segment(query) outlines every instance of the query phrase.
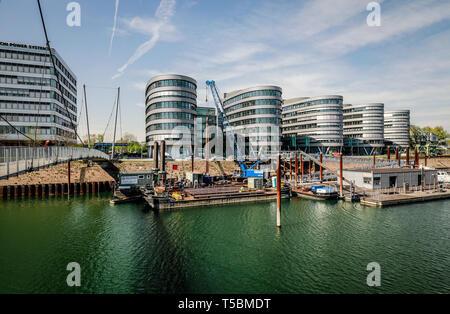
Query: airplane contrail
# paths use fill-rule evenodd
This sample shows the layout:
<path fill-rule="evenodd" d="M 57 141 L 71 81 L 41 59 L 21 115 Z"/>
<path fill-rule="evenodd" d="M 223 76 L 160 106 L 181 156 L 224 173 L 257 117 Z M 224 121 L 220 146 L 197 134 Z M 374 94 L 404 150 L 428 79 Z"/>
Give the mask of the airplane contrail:
<path fill-rule="evenodd" d="M 161 0 L 161 1 L 155 13 L 155 17 L 157 22 L 152 31 L 152 35 L 150 39 L 139 46 L 134 53 L 125 64 L 118 69 L 116 74 L 111 79 L 115 79 L 121 76 L 127 68 L 127 67 L 135 62 L 154 47 L 154 46 L 160 38 L 160 32 L 161 28 L 165 26 L 169 21 L 171 17 L 175 14 L 175 8 L 176 0 Z"/>
<path fill-rule="evenodd" d="M 117 23 L 117 19 L 119 3 L 119 0 L 116 0 L 115 5 L 115 12 L 114 17 L 113 28 L 110 41 L 109 51 L 109 55 L 111 55 L 112 46 L 113 42 L 117 27 L 116 28 Z"/>

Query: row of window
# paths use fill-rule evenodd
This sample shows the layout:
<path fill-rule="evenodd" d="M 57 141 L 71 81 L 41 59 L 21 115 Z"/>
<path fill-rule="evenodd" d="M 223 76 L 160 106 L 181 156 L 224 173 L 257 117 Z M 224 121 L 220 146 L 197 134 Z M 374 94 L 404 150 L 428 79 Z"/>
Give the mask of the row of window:
<path fill-rule="evenodd" d="M 337 104 L 341 105 L 343 104 L 343 100 L 339 98 L 331 98 L 329 99 L 323 99 L 311 101 L 307 101 L 291 105 L 284 107 L 283 110 L 288 110 L 301 108 L 309 106 L 317 105 L 322 104 Z"/>
<path fill-rule="evenodd" d="M 189 98 L 195 100 L 197 99 L 197 97 L 195 93 L 188 92 L 186 91 L 180 90 L 178 91 L 162 91 L 153 93 L 148 96 L 147 101 L 147 102 L 152 99 L 158 98 L 177 97 L 182 97 Z"/>
<path fill-rule="evenodd" d="M 167 80 L 163 80 L 157 81 L 151 84 L 147 89 L 146 93 L 155 88 L 172 86 L 189 88 L 192 89 L 196 90 L 196 85 L 191 82 L 184 80 L 173 79 L 169 79 Z"/>
<path fill-rule="evenodd" d="M 44 115 L 32 114 L 7 113 L 1 115 L 10 122 L 34 122 L 51 123 L 55 122 L 54 116 L 52 115 Z"/>
<path fill-rule="evenodd" d="M 335 112 L 342 113 L 342 109 L 340 108 L 335 108 L 331 107 L 331 108 L 320 109 L 316 109 L 303 111 L 296 111 L 284 114 L 283 113 L 283 118 L 285 118 L 295 116 L 306 115 L 319 113 L 324 112 Z"/>
<path fill-rule="evenodd" d="M 17 127 L 16 127 L 19 131 L 30 136 L 35 135 L 33 134 L 40 135 L 50 135 L 55 134 L 55 129 L 53 126 L 52 128 L 48 127 L 33 127 L 23 126 L 19 126 Z M 13 127 L 9 126 L 0 126 L 0 134 L 18 134 L 16 130 Z"/>
<path fill-rule="evenodd" d="M 33 111 L 34 110 L 54 110 L 54 104 L 47 103 L 29 102 L 22 102 L 6 101 L 0 100 L 0 109 L 21 110 Z"/>
<path fill-rule="evenodd" d="M 193 125 L 192 124 L 184 123 L 162 123 L 160 124 L 156 124 L 148 126 L 146 130 L 148 132 L 160 130 L 173 130 L 176 128 L 182 128 L 193 129 Z"/>
<path fill-rule="evenodd" d="M 45 62 L 50 63 L 51 61 L 49 54 L 42 54 L 30 52 L 17 51 L 5 50 L 0 50 L 0 58 L 12 59 L 21 60 L 41 62 Z M 57 67 L 71 80 L 74 85 L 76 85 L 76 82 L 74 78 L 58 59 L 55 56 L 54 60 Z"/>
<path fill-rule="evenodd" d="M 274 124 L 278 125 L 281 123 L 281 119 L 277 118 L 251 118 L 253 119 L 249 119 L 233 122 L 231 123 L 233 127 L 236 126 L 252 124 Z"/>
<path fill-rule="evenodd" d="M 159 113 L 153 114 L 147 117 L 146 121 L 147 123 L 150 121 L 164 119 L 181 119 L 190 120 L 194 119 L 194 115 L 189 113 L 181 112 L 163 112 Z"/>
<path fill-rule="evenodd" d="M 329 123 L 322 123 L 320 124 L 314 123 L 312 124 L 308 124 L 295 126 L 289 127 L 283 127 L 283 131 L 302 130 L 306 129 L 325 128 L 334 128 L 339 130 L 343 127 L 342 126 L 341 124 Z M 337 131 L 332 131 L 335 132 Z"/>
<path fill-rule="evenodd" d="M 0 62 L 0 71 L 17 72 L 27 73 L 44 74 L 50 74 L 54 75 L 54 69 L 51 67 L 42 66 L 36 65 L 28 65 L 18 64 L 4 63 Z M 59 79 L 62 83 L 70 88 L 72 92 L 76 94 L 76 88 L 69 84 L 67 80 L 59 73 L 57 75 Z M 74 84 L 76 87 L 76 82 L 75 80 Z"/>
<path fill-rule="evenodd" d="M 368 107 L 364 107 L 348 108 L 350 109 L 344 108 L 344 113 L 354 112 L 367 111 L 374 111 L 372 110 L 383 112 L 384 114 L 384 106 L 379 106 L 381 107 L 375 106 L 366 106 Z"/>
<path fill-rule="evenodd" d="M 254 91 L 241 94 L 229 99 L 228 99 L 224 102 L 224 106 L 246 98 L 255 97 L 266 96 L 270 96 L 277 97 L 281 98 L 282 93 L 280 91 L 276 90 L 256 90 L 258 91 Z"/>
<path fill-rule="evenodd" d="M 281 108 L 281 101 L 276 99 L 257 99 L 259 100 L 255 100 L 243 102 L 225 109 L 225 112 L 228 114 L 230 112 L 240 109 L 253 106 L 267 105 L 280 106 Z"/>
<path fill-rule="evenodd" d="M 182 101 L 162 101 L 164 102 L 160 102 L 154 103 L 146 108 L 146 113 L 158 109 L 169 108 L 186 109 L 195 111 L 196 110 L 196 106 L 194 104 Z"/>
<path fill-rule="evenodd" d="M 264 114 L 280 115 L 281 114 L 281 110 L 273 108 L 258 108 L 260 109 L 256 109 L 248 110 L 234 114 L 228 115 L 228 119 L 232 120 L 240 117 L 255 115 Z"/>
<path fill-rule="evenodd" d="M 30 85 L 45 86 L 49 86 L 56 87 L 56 81 L 52 79 L 46 78 L 30 77 L 18 76 L 0 75 L 0 84 L 13 84 Z"/>

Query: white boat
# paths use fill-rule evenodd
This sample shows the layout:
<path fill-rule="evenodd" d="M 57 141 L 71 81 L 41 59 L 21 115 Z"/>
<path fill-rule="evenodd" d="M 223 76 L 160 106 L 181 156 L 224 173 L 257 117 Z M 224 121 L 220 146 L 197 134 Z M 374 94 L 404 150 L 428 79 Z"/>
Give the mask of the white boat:
<path fill-rule="evenodd" d="M 438 171 L 437 174 L 437 178 L 439 183 L 450 183 L 450 176 L 447 172 L 443 171 Z"/>

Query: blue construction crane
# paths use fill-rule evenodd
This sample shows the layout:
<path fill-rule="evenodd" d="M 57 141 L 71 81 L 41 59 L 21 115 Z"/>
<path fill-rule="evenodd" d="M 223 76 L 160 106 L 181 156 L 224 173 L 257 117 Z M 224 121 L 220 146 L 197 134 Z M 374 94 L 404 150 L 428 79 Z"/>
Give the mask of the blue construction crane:
<path fill-rule="evenodd" d="M 218 116 L 219 126 L 222 126 L 225 131 L 229 143 L 233 145 L 234 157 L 238 163 L 241 169 L 240 177 L 244 178 L 259 177 L 263 177 L 263 171 L 254 169 L 262 160 L 260 159 L 255 163 L 249 166 L 245 163 L 245 157 L 240 150 L 239 145 L 235 145 L 235 135 L 231 124 L 229 121 L 223 106 L 223 104 L 216 86 L 215 81 L 211 80 L 212 81 L 206 81 L 206 85 L 210 87 L 211 93 L 212 93 Z"/>

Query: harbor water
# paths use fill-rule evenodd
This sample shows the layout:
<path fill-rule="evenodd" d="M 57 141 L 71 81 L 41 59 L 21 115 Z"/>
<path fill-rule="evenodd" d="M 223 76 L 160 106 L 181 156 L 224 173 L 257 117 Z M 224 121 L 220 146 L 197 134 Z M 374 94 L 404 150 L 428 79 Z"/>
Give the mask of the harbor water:
<path fill-rule="evenodd" d="M 157 213 L 145 209 L 143 204 L 109 205 L 110 193 L 96 195 L 7 201 L 0 202 L 0 293 L 450 293 L 450 200 L 381 208 L 372 208 L 339 201 L 320 202 L 298 199 L 282 200 L 282 229 L 276 230 L 276 202 L 270 202 L 169 211 Z M 81 267 L 81 287 L 69 287 L 65 281 L 69 272 L 65 269 L 69 262 L 77 262 Z M 370 262 L 377 262 L 381 268 L 381 287 L 369 287 L 365 281 L 369 272 L 366 268 Z"/>

